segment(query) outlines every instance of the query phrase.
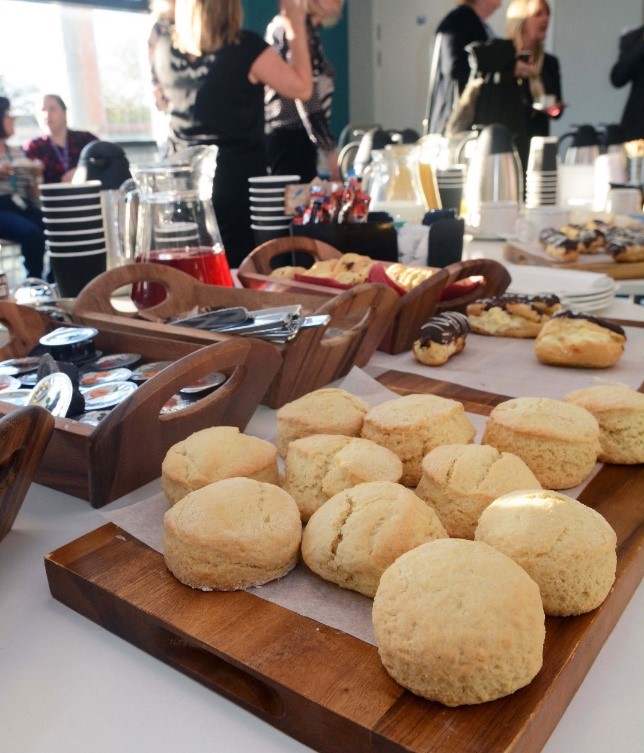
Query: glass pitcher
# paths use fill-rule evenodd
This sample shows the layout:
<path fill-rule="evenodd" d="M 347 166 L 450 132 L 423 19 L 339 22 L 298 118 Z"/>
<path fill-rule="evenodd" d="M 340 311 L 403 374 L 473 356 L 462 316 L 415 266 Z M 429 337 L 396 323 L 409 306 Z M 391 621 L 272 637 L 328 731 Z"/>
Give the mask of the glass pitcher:
<path fill-rule="evenodd" d="M 210 199 L 201 199 L 197 190 L 186 189 L 161 192 L 149 192 L 137 191 L 136 229 L 133 246 L 127 249 L 127 257 L 136 262 L 150 262 L 172 266 L 194 277 L 202 283 L 232 287 L 233 282 Z M 157 304 L 165 298 L 165 290 L 158 284 L 143 282 L 135 285 L 132 292 L 132 300 L 141 308 Z M 129 192 L 124 199 L 126 206 L 133 192 Z M 131 238 L 126 235 L 124 239 L 128 244 Z"/>
<path fill-rule="evenodd" d="M 366 179 L 365 191 L 371 196 L 370 210 L 387 212 L 399 223 L 421 224 L 428 207 L 418 176 L 418 152 L 414 144 L 389 144 L 382 150 L 373 150 L 372 161 Z"/>

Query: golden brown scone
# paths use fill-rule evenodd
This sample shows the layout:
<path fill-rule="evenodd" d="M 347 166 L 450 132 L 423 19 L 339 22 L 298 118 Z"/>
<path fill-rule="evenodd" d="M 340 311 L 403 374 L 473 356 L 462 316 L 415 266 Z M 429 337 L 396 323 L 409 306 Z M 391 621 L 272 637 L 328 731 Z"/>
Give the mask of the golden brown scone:
<path fill-rule="evenodd" d="M 301 539 L 301 523 L 297 505 L 290 495 L 276 486 L 246 478 L 231 478 L 211 484 L 188 495 L 164 514 L 164 557 L 168 568 L 178 580 L 189 586 L 203 590 L 237 590 L 259 585 L 281 577 L 290 571 L 297 563 Z"/>
<path fill-rule="evenodd" d="M 423 457 L 435 447 L 444 444 L 472 442 L 476 433 L 475 428 L 465 413 L 462 403 L 435 395 L 423 394 L 412 394 L 387 401 L 373 408 L 365 415 L 361 436 L 388 448 L 403 461 L 403 474 L 401 483 L 407 486 L 417 486 L 421 476 L 421 464 Z"/>
<path fill-rule="evenodd" d="M 431 318 L 427 323 L 422 326 L 419 339 L 414 342 L 412 349 L 416 360 L 427 365 L 435 366 L 444 364 L 451 356 L 461 352 L 464 348 L 469 327 L 467 317 L 457 312 L 446 312 Z"/>
<path fill-rule="evenodd" d="M 298 266 L 285 266 L 283 267 L 279 267 L 271 271 L 270 276 L 281 279 L 295 279 L 295 275 L 304 275 L 309 272 L 306 268 Z"/>
<path fill-rule="evenodd" d="M 333 278 L 339 267 L 339 259 L 328 259 L 326 260 L 320 260 L 315 262 L 306 272 L 307 275 L 328 278 Z"/>
<path fill-rule="evenodd" d="M 467 444 L 449 444 L 435 448 L 425 456 L 422 462 L 422 476 L 415 493 L 428 503 L 437 513 L 450 537 L 473 539 L 479 517 L 484 509 L 499 496 L 518 489 L 541 489 L 541 484 L 522 459 L 509 452 L 500 453 L 496 448 L 487 445 Z"/>
<path fill-rule="evenodd" d="M 334 495 L 313 514 L 304 531 L 302 542 L 302 557 L 307 566 L 319 576 L 340 586 L 373 598 L 382 574 L 401 554 L 422 544 L 440 538 L 448 537 L 436 513 L 410 490 L 398 484 L 384 481 L 363 483 Z"/>
<path fill-rule="evenodd" d="M 622 356 L 626 341 L 626 334 L 622 327 L 606 320 L 588 314 L 576 313 L 567 310 L 559 313 L 544 325 L 535 342 L 535 352 L 542 364 L 583 368 L 606 368 L 614 365 Z"/>
<path fill-rule="evenodd" d="M 501 296 L 477 300 L 468 305 L 466 309 L 470 330 L 478 334 L 522 338 L 533 338 L 537 336 L 543 326 L 555 312 L 561 309 L 560 299 L 554 295 L 545 296 L 536 295 L 505 294 Z"/>
<path fill-rule="evenodd" d="M 285 462 L 285 475 L 283 488 L 292 495 L 299 507 L 302 519 L 305 523 L 315 511 L 328 499 L 339 492 L 365 482 L 376 481 L 398 482 L 402 475 L 402 462 L 393 452 L 369 440 L 339 435 L 318 434 L 291 441 L 288 446 Z"/>
<path fill-rule="evenodd" d="M 599 461 L 615 464 L 633 464 L 644 463 L 644 394 L 624 385 L 616 384 L 604 384 L 584 388 L 568 393 L 563 400 L 585 408 L 595 417 L 599 424 L 601 450 L 599 456 Z"/>
<path fill-rule="evenodd" d="M 592 471 L 600 449 L 599 440 L 599 426 L 595 418 L 586 410 L 573 404 L 544 397 L 519 397 L 502 402 L 491 411 L 483 434 L 482 443 L 491 445 L 501 452 L 510 452 L 520 456 L 545 489 L 565 489 L 574 487 L 583 481 Z"/>
<path fill-rule="evenodd" d="M 277 448 L 271 443 L 253 436 L 242 434 L 237 427 L 219 426 L 209 428 L 196 432 L 169 448 L 162 463 L 162 488 L 168 500 L 174 504 L 191 492 L 221 479 L 243 476 L 274 484 L 279 484 L 279 473 L 277 463 Z"/>
<path fill-rule="evenodd" d="M 346 253 L 340 256 L 337 274 L 342 274 L 342 271 L 353 274 L 354 284 L 359 284 L 367 281 L 373 261 L 370 257 L 355 253 Z"/>
<path fill-rule="evenodd" d="M 531 682 L 542 666 L 545 634 L 545 619 L 538 586 L 523 569 L 507 556 L 483 543 L 458 539 L 440 539 L 420 546 L 400 556 L 382 575 L 373 604 L 373 624 L 380 658 L 387 672 L 401 685 L 417 695 L 450 706 L 482 703 L 508 695 Z"/>
<path fill-rule="evenodd" d="M 339 434 L 347 436 L 360 436 L 364 417 L 370 406 L 359 398 L 344 390 L 336 388 L 323 388 L 314 391 L 286 404 L 277 410 L 277 448 L 281 456 L 286 457 L 288 444 L 295 439 L 316 434 Z"/>
<path fill-rule="evenodd" d="M 610 525 L 598 512 L 570 497 L 553 491 L 518 491 L 507 494 L 492 502 L 481 515 L 476 532 L 476 540 L 484 542 L 507 555 L 520 565 L 539 586 L 545 613 L 556 616 L 578 615 L 593 610 L 605 600 L 615 579 L 616 567 L 616 534 Z"/>

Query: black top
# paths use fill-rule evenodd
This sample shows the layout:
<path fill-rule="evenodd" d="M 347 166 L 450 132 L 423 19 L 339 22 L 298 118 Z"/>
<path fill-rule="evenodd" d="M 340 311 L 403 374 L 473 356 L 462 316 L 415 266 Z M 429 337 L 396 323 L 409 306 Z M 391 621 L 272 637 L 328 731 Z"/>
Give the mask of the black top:
<path fill-rule="evenodd" d="M 435 44 L 441 45 L 434 77 L 433 89 L 430 93 L 429 133 L 443 133 L 448 119 L 459 96 L 464 90 L 470 75 L 470 66 L 465 46 L 473 42 L 487 40 L 490 35 L 488 28 L 472 8 L 466 5 L 462 5 L 449 12 L 437 27 Z"/>
<path fill-rule="evenodd" d="M 212 143 L 235 151 L 262 149 L 264 126 L 263 84 L 253 84 L 247 78 L 254 61 L 269 46 L 257 33 L 242 30 L 238 44 L 227 45 L 216 52 L 192 59 L 172 46 L 170 37 L 160 37 L 154 51 L 154 69 L 160 85 L 169 102 L 171 142 L 174 151 L 189 146 Z"/>
<path fill-rule="evenodd" d="M 550 116 L 532 108 L 533 100 L 531 94 L 528 79 L 522 81 L 521 87 L 527 114 L 526 126 L 529 138 L 536 136 L 548 136 L 550 132 Z M 562 94 L 559 62 L 557 58 L 549 53 L 545 53 L 541 74 L 541 78 L 544 86 L 545 94 L 554 95 L 557 102 L 562 102 Z"/>
<path fill-rule="evenodd" d="M 623 35 L 620 40 L 620 50 L 619 57 L 612 69 L 610 76 L 613 86 L 621 87 L 632 81 L 632 87 L 623 112 L 621 123 L 625 130 L 627 140 L 632 140 L 644 138 L 644 25 Z"/>

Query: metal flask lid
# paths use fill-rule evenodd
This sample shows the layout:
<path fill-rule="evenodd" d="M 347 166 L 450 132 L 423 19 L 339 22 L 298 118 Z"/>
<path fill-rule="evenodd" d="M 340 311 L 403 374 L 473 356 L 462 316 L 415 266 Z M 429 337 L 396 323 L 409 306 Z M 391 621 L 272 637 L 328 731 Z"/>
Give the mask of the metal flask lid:
<path fill-rule="evenodd" d="M 477 150 L 482 156 L 489 156 L 514 152 L 515 148 L 511 132 L 504 126 L 500 124 L 491 124 L 482 129 L 479 135 Z"/>

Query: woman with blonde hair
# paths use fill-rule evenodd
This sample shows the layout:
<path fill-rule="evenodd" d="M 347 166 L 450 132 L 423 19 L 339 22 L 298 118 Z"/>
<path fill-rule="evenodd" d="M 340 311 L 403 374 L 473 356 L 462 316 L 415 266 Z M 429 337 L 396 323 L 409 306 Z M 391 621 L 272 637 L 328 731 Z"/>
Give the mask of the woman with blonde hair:
<path fill-rule="evenodd" d="M 282 175 L 298 174 L 304 182 L 309 182 L 317 175 L 318 153 L 323 156 L 326 171 L 331 179 L 339 180 L 339 173 L 335 138 L 330 125 L 335 76 L 334 68 L 326 57 L 318 32 L 321 27 L 331 27 L 341 18 L 343 0 L 308 0 L 306 26 L 313 76 L 313 94 L 308 102 L 284 97 L 273 88 L 267 86 L 265 94 L 265 108 L 268 162 L 273 174 Z M 283 17 L 279 14 L 268 24 L 265 39 L 282 59 L 289 60 L 290 48 Z"/>
<path fill-rule="evenodd" d="M 558 58 L 544 51 L 544 43 L 547 35 L 551 12 L 548 0 L 511 0 L 506 12 L 506 37 L 513 41 L 517 54 L 515 73 L 521 87 L 525 106 L 527 137 L 550 135 L 550 118 L 559 118 L 563 112 L 560 70 Z"/>
<path fill-rule="evenodd" d="M 289 98 L 306 100 L 311 96 L 312 80 L 305 24 L 306 0 L 279 0 L 292 52 L 288 63 L 281 59 L 258 34 L 242 29 L 243 17 L 241 0 L 176 0 L 174 34 L 158 40 L 153 52 L 154 69 L 168 103 L 170 135 L 169 154 L 189 146 L 218 145 L 217 165 L 213 185 L 213 205 L 230 265 L 236 268 L 254 246 L 248 198 L 248 177 L 266 174 L 266 161 L 264 139 L 264 85 L 270 86 Z"/>

